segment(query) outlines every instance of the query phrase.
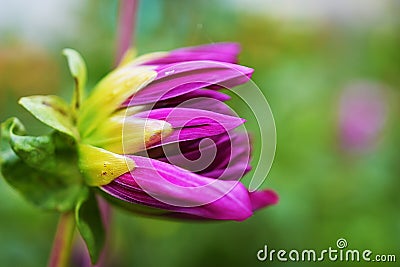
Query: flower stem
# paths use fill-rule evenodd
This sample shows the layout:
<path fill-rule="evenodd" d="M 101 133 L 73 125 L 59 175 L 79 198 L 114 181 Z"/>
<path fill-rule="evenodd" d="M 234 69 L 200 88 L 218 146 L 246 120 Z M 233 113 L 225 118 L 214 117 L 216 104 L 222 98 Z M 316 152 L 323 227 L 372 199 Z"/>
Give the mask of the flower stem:
<path fill-rule="evenodd" d="M 124 54 L 129 48 L 133 42 L 135 23 L 136 16 L 138 4 L 138 0 L 121 0 L 120 4 L 118 24 L 117 48 L 116 57 L 116 66 L 120 62 Z"/>
<path fill-rule="evenodd" d="M 103 198 L 97 195 L 97 199 L 101 214 L 102 222 L 104 226 L 105 232 L 105 237 L 104 246 L 100 255 L 98 262 L 94 267 L 102 267 L 106 266 L 107 263 L 111 236 L 110 233 L 110 227 L 112 219 L 112 211 L 109 203 Z"/>
<path fill-rule="evenodd" d="M 61 214 L 58 225 L 49 262 L 47 267 L 64 267 L 68 266 L 68 262 L 70 257 L 71 247 L 74 234 L 75 226 L 75 220 L 73 212 L 68 212 Z"/>

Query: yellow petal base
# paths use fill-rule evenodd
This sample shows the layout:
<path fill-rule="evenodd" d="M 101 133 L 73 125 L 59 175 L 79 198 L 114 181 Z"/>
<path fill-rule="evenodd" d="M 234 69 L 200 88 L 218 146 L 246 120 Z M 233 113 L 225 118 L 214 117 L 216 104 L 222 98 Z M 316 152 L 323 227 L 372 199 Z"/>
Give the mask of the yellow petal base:
<path fill-rule="evenodd" d="M 100 186 L 105 185 L 111 182 L 116 178 L 127 172 L 131 171 L 135 168 L 135 164 L 133 160 L 127 157 L 113 153 L 103 149 L 89 145 L 84 144 L 80 144 L 78 148 L 79 154 L 79 165 L 80 169 L 83 174 L 86 183 L 90 186 Z"/>

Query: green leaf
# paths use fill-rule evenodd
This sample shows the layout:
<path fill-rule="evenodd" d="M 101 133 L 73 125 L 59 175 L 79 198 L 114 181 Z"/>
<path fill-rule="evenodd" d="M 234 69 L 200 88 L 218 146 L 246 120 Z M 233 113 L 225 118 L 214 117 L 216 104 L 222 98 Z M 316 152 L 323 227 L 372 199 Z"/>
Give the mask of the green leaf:
<path fill-rule="evenodd" d="M 0 154 L 1 158 L 0 162 L 2 175 L 8 183 L 22 195 L 25 199 L 39 207 L 47 210 L 66 211 L 74 208 L 78 200 L 88 189 L 83 183 L 83 179 L 77 166 L 77 157 L 75 147 L 70 144 L 71 138 L 56 132 L 48 136 L 41 136 L 37 137 L 29 136 L 25 136 L 25 129 L 19 120 L 14 117 L 1 124 Z"/>
<path fill-rule="evenodd" d="M 50 136 L 25 136 L 26 132 L 24 127 L 19 120 L 15 119 L 9 126 L 8 137 L 10 141 L 9 143 L 12 149 L 17 155 L 20 158 L 28 165 L 33 168 L 37 167 L 37 168 L 42 170 L 46 170 L 50 168 L 55 169 L 54 160 L 49 160 L 48 155 L 53 155 L 55 152 L 55 146 Z"/>
<path fill-rule="evenodd" d="M 57 96 L 48 95 L 48 96 L 38 96 L 34 96 L 24 97 L 19 100 L 19 104 L 20 104 L 39 120 L 49 126 L 76 139 L 78 138 L 78 134 L 76 128 L 74 127 L 74 123 L 71 110 L 66 103 L 62 99 Z"/>
<path fill-rule="evenodd" d="M 86 83 L 87 77 L 87 70 L 86 65 L 81 55 L 76 51 L 72 49 L 67 48 L 63 50 L 63 54 L 67 57 L 67 59 L 70 71 L 74 79 L 75 84 L 75 88 L 72 103 L 72 107 L 74 110 L 78 110 L 82 101 L 84 97 Z"/>
<path fill-rule="evenodd" d="M 96 263 L 103 248 L 104 244 L 105 236 L 105 232 L 98 204 L 93 192 L 90 192 L 87 198 L 82 197 L 78 203 L 75 209 L 75 216 L 77 227 L 81 235 L 85 242 L 89 252 L 91 258 L 92 264 Z"/>

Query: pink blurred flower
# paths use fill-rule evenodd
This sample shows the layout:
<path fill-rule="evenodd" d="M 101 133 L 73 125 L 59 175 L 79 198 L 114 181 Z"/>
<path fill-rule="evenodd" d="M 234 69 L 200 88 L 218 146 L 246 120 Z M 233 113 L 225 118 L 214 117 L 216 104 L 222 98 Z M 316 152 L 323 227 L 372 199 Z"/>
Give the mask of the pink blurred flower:
<path fill-rule="evenodd" d="M 387 117 L 387 100 L 385 96 L 383 86 L 378 84 L 363 81 L 352 84 L 345 88 L 341 96 L 339 112 L 339 119 L 341 143 L 345 149 L 355 151 L 363 151 L 372 147 L 376 142 L 385 124 Z"/>

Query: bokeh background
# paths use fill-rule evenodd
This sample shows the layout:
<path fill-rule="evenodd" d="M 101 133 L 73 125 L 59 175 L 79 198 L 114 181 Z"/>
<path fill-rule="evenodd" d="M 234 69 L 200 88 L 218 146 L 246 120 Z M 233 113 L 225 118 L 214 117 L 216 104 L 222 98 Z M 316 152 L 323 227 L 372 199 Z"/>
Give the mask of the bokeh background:
<path fill-rule="evenodd" d="M 275 161 L 263 186 L 275 189 L 280 194 L 280 204 L 261 211 L 245 222 L 199 223 L 182 223 L 137 217 L 117 209 L 113 210 L 112 234 L 109 256 L 113 266 L 311 266 L 311 263 L 258 262 L 256 252 L 265 245 L 273 249 L 324 249 L 335 246 L 337 238 L 346 238 L 349 249 L 370 249 L 376 254 L 396 254 L 398 263 L 371 264 L 382 266 L 398 266 L 400 241 L 400 137 L 400 2 L 396 0 L 280 0 L 205 0 L 201 1 L 169 0 L 142 0 L 139 5 L 136 46 L 140 53 L 172 49 L 177 47 L 222 41 L 236 41 L 242 44 L 241 64 L 255 68 L 254 80 L 268 100 L 275 118 L 278 139 Z M 17 114 L 33 133 L 45 130 L 15 103 L 20 96 L 35 94 L 58 94 L 70 99 L 72 82 L 61 50 L 67 46 L 82 52 L 88 66 L 91 86 L 112 68 L 115 52 L 117 1 L 75 0 L 58 0 L 12 1 L 0 0 L 0 121 Z M 0 266 L 46 266 L 57 222 L 57 214 L 42 212 L 24 201 L 13 189 L 0 178 Z M 352 265 L 348 263 L 322 262 L 317 265 L 332 266 Z M 251 119 L 248 126 L 250 130 L 257 125 Z M 240 111 L 240 105 L 233 101 L 232 105 Z M 256 148 L 261 140 L 255 140 Z"/>

